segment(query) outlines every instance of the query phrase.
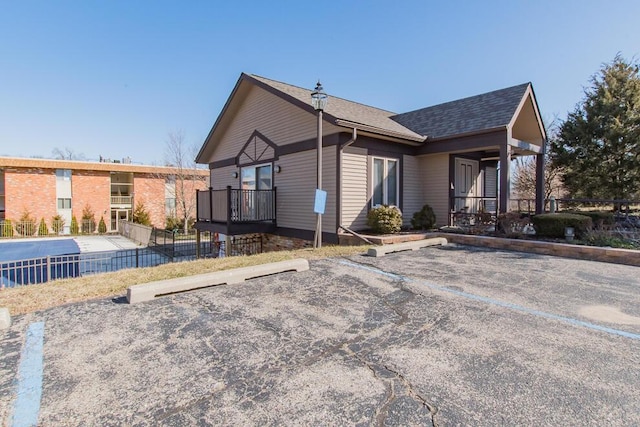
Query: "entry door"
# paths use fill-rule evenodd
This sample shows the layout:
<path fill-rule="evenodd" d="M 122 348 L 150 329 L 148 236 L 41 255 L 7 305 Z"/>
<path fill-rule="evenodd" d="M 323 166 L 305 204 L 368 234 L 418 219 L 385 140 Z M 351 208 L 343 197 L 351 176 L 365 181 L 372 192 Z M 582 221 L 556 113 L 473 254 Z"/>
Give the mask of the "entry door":
<path fill-rule="evenodd" d="M 455 210 L 458 212 L 466 211 L 472 213 L 478 211 L 478 199 L 477 182 L 479 165 L 478 161 L 460 158 L 456 158 L 455 167 Z"/>

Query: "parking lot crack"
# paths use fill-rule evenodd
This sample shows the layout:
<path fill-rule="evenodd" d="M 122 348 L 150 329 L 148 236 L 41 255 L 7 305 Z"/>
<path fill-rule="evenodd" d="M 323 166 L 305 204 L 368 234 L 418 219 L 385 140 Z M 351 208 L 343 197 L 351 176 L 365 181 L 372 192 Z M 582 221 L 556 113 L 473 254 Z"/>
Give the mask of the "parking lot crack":
<path fill-rule="evenodd" d="M 394 375 L 398 379 L 401 381 L 408 391 L 409 396 L 418 402 L 426 408 L 427 408 L 431 415 L 432 423 L 433 427 L 438 427 L 436 416 L 438 411 L 437 407 L 433 404 L 429 403 L 421 394 L 416 391 L 410 381 L 407 380 L 405 376 L 398 371 L 386 365 L 383 365 L 383 368 Z"/>

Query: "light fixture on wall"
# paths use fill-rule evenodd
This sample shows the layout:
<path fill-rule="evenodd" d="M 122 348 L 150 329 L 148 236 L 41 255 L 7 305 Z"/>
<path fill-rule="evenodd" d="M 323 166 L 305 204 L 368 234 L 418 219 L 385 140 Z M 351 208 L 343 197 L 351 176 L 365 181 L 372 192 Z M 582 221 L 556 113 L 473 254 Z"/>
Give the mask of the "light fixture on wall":
<path fill-rule="evenodd" d="M 238 178 L 238 173 L 237 171 L 233 171 L 231 174 L 232 178 Z"/>
<path fill-rule="evenodd" d="M 274 168 L 275 173 L 280 173 L 281 171 L 281 167 L 280 165 L 276 165 Z"/>

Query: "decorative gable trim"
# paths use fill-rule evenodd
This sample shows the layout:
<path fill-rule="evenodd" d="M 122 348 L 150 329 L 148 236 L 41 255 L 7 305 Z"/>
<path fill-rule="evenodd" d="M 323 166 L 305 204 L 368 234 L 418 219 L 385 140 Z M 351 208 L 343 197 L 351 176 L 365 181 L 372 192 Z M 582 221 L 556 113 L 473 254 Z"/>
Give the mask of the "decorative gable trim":
<path fill-rule="evenodd" d="M 278 146 L 257 130 L 253 132 L 238 154 L 235 159 L 235 165 L 240 166 L 262 163 L 277 160 L 279 156 L 278 150 Z"/>

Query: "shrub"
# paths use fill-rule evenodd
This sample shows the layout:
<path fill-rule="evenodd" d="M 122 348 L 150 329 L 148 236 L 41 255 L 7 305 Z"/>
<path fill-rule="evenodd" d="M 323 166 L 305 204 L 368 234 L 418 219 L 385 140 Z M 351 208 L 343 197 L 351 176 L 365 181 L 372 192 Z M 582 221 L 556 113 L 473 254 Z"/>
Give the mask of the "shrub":
<path fill-rule="evenodd" d="M 141 225 L 151 226 L 150 216 L 143 202 L 137 202 L 132 216 L 134 217 L 132 219 L 134 223 L 143 224 Z"/>
<path fill-rule="evenodd" d="M 98 232 L 101 234 L 103 234 L 107 232 L 107 229 L 105 221 L 103 216 L 101 216 L 98 226 Z"/>
<path fill-rule="evenodd" d="M 506 212 L 498 215 L 496 222 L 496 233 L 508 237 L 519 237 L 525 234 L 525 228 L 530 224 L 531 220 L 527 214 L 522 214 L 518 212 Z"/>
<path fill-rule="evenodd" d="M 81 226 L 83 234 L 90 234 L 94 233 L 96 229 L 96 225 L 95 214 L 91 207 L 87 205 L 83 208 L 82 221 L 82 226 Z"/>
<path fill-rule="evenodd" d="M 592 221 L 590 217 L 582 215 L 566 213 L 555 213 L 553 214 L 542 214 L 534 216 L 532 220 L 537 235 L 542 237 L 559 238 L 564 238 L 565 227 L 574 227 L 576 237 L 580 238 L 586 234 L 592 227 Z"/>
<path fill-rule="evenodd" d="M 53 216 L 51 221 L 52 227 L 53 230 L 55 234 L 59 234 L 64 231 L 65 219 L 60 215 L 57 215 Z"/>
<path fill-rule="evenodd" d="M 436 223 L 436 217 L 434 212 L 432 208 L 426 203 L 419 212 L 415 212 L 411 220 L 412 227 L 415 229 L 426 230 L 432 229 Z"/>
<path fill-rule="evenodd" d="M 6 219 L 2 222 L 0 222 L 0 237 L 13 237 L 14 234 L 12 221 L 10 219 Z"/>
<path fill-rule="evenodd" d="M 600 229 L 606 226 L 610 226 L 615 225 L 615 217 L 612 212 L 604 211 L 572 211 L 567 213 L 582 215 L 590 217 L 592 221 L 592 227 Z"/>
<path fill-rule="evenodd" d="M 382 205 L 382 206 L 377 207 L 370 210 L 367 216 L 367 223 L 369 227 L 371 227 L 374 232 L 384 234 L 396 233 L 400 231 L 402 224 L 402 217 L 401 213 L 397 207 L 393 206 Z"/>
<path fill-rule="evenodd" d="M 178 218 L 174 216 L 166 217 L 165 228 L 167 230 L 171 230 L 180 231 L 184 230 L 184 218 Z M 188 230 L 192 230 L 195 223 L 195 218 L 189 218 L 187 224 Z"/>
<path fill-rule="evenodd" d="M 70 228 L 70 233 L 74 235 L 80 234 L 79 233 L 79 228 L 77 220 L 75 216 L 72 216 L 72 218 Z"/>
<path fill-rule="evenodd" d="M 46 236 L 49 234 L 49 230 L 44 218 L 41 218 L 41 220 L 38 227 L 38 236 Z"/>
<path fill-rule="evenodd" d="M 33 236 L 36 232 L 36 219 L 32 218 L 29 212 L 25 210 L 16 225 L 16 230 L 20 236 Z"/>

